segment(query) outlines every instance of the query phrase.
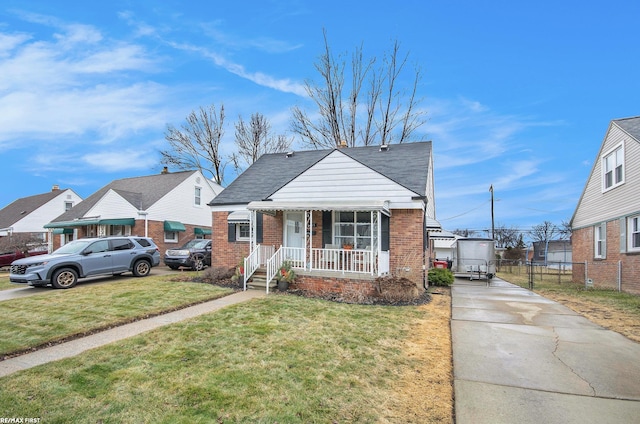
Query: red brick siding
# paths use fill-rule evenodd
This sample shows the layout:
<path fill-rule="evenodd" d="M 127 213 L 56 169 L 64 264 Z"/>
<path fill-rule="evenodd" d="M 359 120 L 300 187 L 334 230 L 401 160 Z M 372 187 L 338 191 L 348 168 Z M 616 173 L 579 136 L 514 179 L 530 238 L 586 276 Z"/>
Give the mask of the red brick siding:
<path fill-rule="evenodd" d="M 620 261 L 621 271 L 621 290 L 631 293 L 640 294 L 640 253 L 630 253 L 620 252 L 620 229 L 619 220 L 613 220 L 606 223 L 606 259 L 594 259 L 594 227 L 589 227 L 576 230 L 572 233 L 573 278 L 575 282 L 584 282 L 585 274 L 584 266 L 578 265 L 587 261 L 587 270 L 588 278 L 592 279 L 595 286 L 602 287 L 618 288 L 618 265 Z"/>
<path fill-rule="evenodd" d="M 152 238 L 158 247 L 162 257 L 168 248 L 175 248 L 181 246 L 188 241 L 195 238 L 195 227 L 202 228 L 202 226 L 186 224 L 184 224 L 186 231 L 182 232 L 179 232 L 178 239 L 176 243 L 164 241 L 164 221 L 147 221 L 147 236 Z M 135 236 L 145 236 L 145 220 L 136 220 L 134 225 L 131 229 L 131 234 Z M 77 227 L 78 233 L 77 237 L 78 239 L 87 237 L 86 227 Z M 60 238 L 57 234 L 54 238 L 53 248 L 54 250 L 60 247 Z"/>
<path fill-rule="evenodd" d="M 423 257 L 429 257 L 428 252 L 423 252 L 423 211 L 412 209 L 410 210 L 393 210 L 390 220 L 390 272 L 395 275 L 405 277 L 414 282 L 417 286 L 422 287 L 423 279 L 423 264 L 425 260 Z"/>

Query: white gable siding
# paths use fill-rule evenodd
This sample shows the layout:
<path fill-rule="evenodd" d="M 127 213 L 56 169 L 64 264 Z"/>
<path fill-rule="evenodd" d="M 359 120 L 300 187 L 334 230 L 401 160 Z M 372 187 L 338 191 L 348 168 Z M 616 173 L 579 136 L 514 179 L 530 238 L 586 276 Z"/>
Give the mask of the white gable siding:
<path fill-rule="evenodd" d="M 17 222 L 12 226 L 14 232 L 46 232 L 44 226 L 65 212 L 65 203 L 70 202 L 75 206 L 83 199 L 72 190 L 68 189 L 61 191 L 61 193 Z"/>
<path fill-rule="evenodd" d="M 578 228 L 592 225 L 596 223 L 617 218 L 640 211 L 640 159 L 640 143 L 628 135 L 613 123 L 595 160 L 591 175 L 588 180 L 582 197 L 577 208 L 572 222 L 573 228 Z M 624 143 L 624 184 L 602 193 L 602 171 L 601 167 L 602 155 L 620 144 Z"/>
<path fill-rule="evenodd" d="M 137 208 L 130 203 L 116 192 L 110 189 L 85 215 L 84 217 L 100 217 L 100 219 L 127 218 L 137 218 Z"/>
<path fill-rule="evenodd" d="M 430 155 L 429 159 L 427 179 L 427 185 L 425 193 L 426 193 L 427 199 L 426 215 L 433 218 L 436 218 L 435 193 L 434 183 L 433 164 L 433 157 L 434 156 Z"/>
<path fill-rule="evenodd" d="M 313 201 L 348 200 L 356 201 L 377 200 L 385 200 L 390 202 L 390 208 L 420 208 L 422 203 L 410 200 L 416 194 L 336 150 L 272 195 L 270 199 L 284 201 L 294 201 L 298 200 Z"/>
<path fill-rule="evenodd" d="M 210 207 L 207 204 L 214 199 L 217 193 L 223 189 L 220 186 L 208 180 L 199 172 L 195 173 L 158 201 L 146 212 L 150 213 L 146 219 L 158 221 L 170 220 L 209 228 L 212 224 L 212 216 Z M 196 186 L 201 188 L 201 199 L 199 207 L 194 204 L 194 195 Z"/>

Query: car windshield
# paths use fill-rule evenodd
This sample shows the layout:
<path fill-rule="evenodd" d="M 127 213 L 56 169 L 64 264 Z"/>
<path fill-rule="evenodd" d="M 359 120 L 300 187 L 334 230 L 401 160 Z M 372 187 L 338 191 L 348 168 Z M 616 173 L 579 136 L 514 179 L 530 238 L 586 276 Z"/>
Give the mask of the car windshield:
<path fill-rule="evenodd" d="M 87 240 L 77 240 L 68 243 L 53 252 L 53 254 L 76 254 L 80 252 L 93 241 Z"/>
<path fill-rule="evenodd" d="M 181 247 L 184 249 L 196 248 L 197 249 L 203 249 L 207 246 L 208 242 L 208 240 L 204 239 L 195 239 L 190 241 L 183 246 Z"/>

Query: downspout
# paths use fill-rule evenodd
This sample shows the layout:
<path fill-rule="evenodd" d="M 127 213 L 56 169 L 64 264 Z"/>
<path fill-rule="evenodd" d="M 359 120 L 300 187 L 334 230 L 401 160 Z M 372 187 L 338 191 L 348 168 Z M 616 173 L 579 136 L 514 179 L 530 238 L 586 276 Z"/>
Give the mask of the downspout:
<path fill-rule="evenodd" d="M 427 214 L 426 207 L 427 205 L 426 200 L 423 204 L 423 226 L 422 224 L 423 232 L 423 249 L 422 254 L 423 258 L 422 269 L 422 273 L 423 287 L 426 291 L 428 288 L 428 279 L 427 264 L 427 260 L 426 256 L 427 248 L 430 248 L 429 242 L 429 238 L 427 228 Z"/>

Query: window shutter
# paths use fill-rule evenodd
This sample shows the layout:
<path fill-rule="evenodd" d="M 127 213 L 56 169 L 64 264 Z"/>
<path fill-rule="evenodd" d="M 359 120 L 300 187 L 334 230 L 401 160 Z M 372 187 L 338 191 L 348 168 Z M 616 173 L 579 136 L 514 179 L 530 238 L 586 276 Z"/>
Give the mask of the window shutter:
<path fill-rule="evenodd" d="M 624 254 L 627 250 L 627 246 L 626 225 L 626 218 L 620 218 L 619 220 L 620 232 L 620 252 Z"/>
<path fill-rule="evenodd" d="M 236 235 L 235 224 L 233 223 L 228 223 L 228 242 L 235 242 L 236 240 Z"/>
<path fill-rule="evenodd" d="M 381 251 L 390 251 L 390 217 L 384 214 L 381 214 Z"/>
<path fill-rule="evenodd" d="M 332 244 L 333 240 L 332 235 L 332 215 L 331 211 L 323 211 L 322 218 L 322 238 L 323 246 L 326 246 L 328 244 Z"/>
<path fill-rule="evenodd" d="M 262 243 L 263 241 L 263 214 L 261 213 L 256 213 L 256 243 Z"/>

